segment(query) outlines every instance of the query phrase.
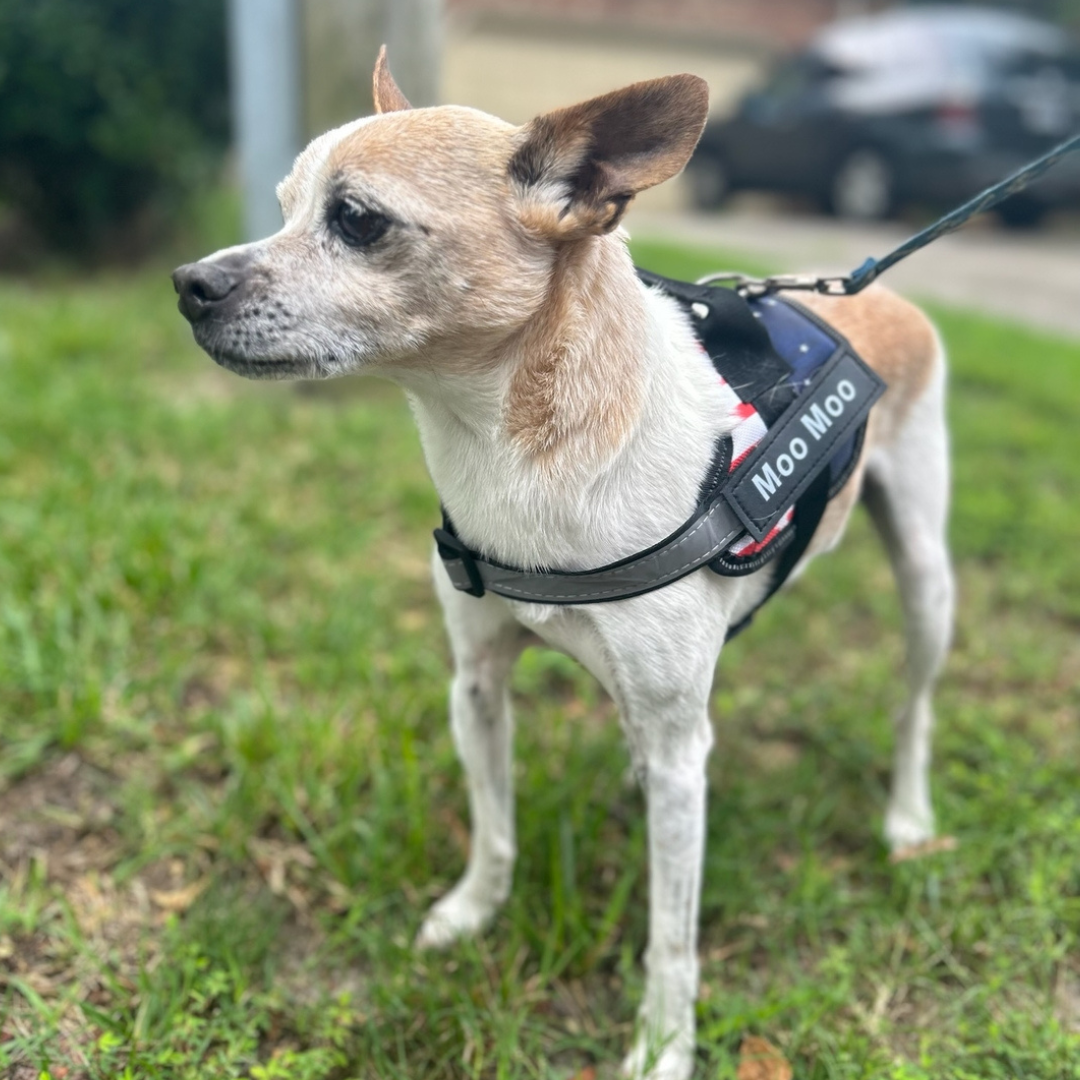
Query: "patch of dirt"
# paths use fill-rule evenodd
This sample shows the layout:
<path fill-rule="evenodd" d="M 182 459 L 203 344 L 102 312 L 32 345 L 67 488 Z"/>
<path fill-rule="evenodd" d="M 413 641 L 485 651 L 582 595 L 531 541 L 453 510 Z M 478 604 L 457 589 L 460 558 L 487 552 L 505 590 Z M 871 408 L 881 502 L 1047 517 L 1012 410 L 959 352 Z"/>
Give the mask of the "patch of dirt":
<path fill-rule="evenodd" d="M 39 1072 L 35 1067 L 25 1064 L 20 1064 L 16 1063 L 9 1074 L 9 1080 L 38 1080 Z"/>
<path fill-rule="evenodd" d="M 0 879 L 8 880 L 21 868 L 35 861 L 48 879 L 64 883 L 96 871 L 102 871 L 114 865 L 120 853 L 120 838 L 111 824 L 117 811 L 108 795 L 113 779 L 73 753 L 46 764 L 43 768 L 0 793 Z"/>
<path fill-rule="evenodd" d="M 80 998 L 99 1005 L 109 1004 L 110 994 L 102 980 L 102 972 L 111 971 L 116 985 L 134 990 L 139 964 L 147 958 L 146 928 L 153 924 L 155 913 L 144 878 L 138 877 L 120 887 L 108 874 L 122 854 L 121 838 L 112 824 L 117 811 L 108 794 L 114 779 L 72 753 L 53 761 L 0 794 L 0 880 L 18 905 L 20 896 L 39 904 L 32 933 L 11 932 L 0 939 L 0 986 L 13 980 L 25 984 L 47 1002 L 58 1000 L 77 984 Z M 74 1009 L 67 1019 L 75 1045 L 85 1037 L 85 1024 Z M 29 1015 L 21 1018 L 17 1009 L 10 1022 L 33 1025 Z M 73 920 L 79 932 L 72 936 L 67 919 Z M 51 886 L 44 899 L 37 884 Z"/>
<path fill-rule="evenodd" d="M 222 873 L 211 851 L 198 846 L 180 857 L 161 857 L 120 883 L 110 873 L 127 852 L 113 823 L 119 812 L 110 795 L 117 779 L 73 753 L 50 762 L 0 793 L 0 879 L 18 911 L 22 897 L 29 929 L 0 934 L 0 998 L 10 997 L 10 1006 L 0 1024 L 0 1040 L 40 1037 L 42 1018 L 25 996 L 24 987 L 51 1006 L 68 1000 L 50 1044 L 54 1076 L 81 1080 L 89 1051 L 99 1032 L 74 1003 L 82 1000 L 104 1011 L 130 1006 L 137 996 L 140 972 L 163 962 L 161 928 L 170 917 L 183 917 Z M 262 889 L 282 898 L 289 906 L 276 955 L 275 984 L 292 1000 L 313 1004 L 344 991 L 359 997 L 364 987 L 356 970 L 325 956 L 324 938 L 311 915 L 312 909 L 346 910 L 350 899 L 344 887 L 320 873 L 313 856 L 303 845 L 270 836 L 249 842 L 250 861 L 240 872 L 240 887 L 255 900 Z M 36 1080 L 38 1073 L 34 1063 L 13 1062 L 3 1080 Z M 116 763 L 121 772 L 138 762 Z"/>
<path fill-rule="evenodd" d="M 755 769 L 765 773 L 788 770 L 794 767 L 801 756 L 803 748 L 798 743 L 779 737 L 749 741 L 743 746 Z"/>
<path fill-rule="evenodd" d="M 181 696 L 180 705 L 183 710 L 198 713 L 219 707 L 224 704 L 232 693 L 249 681 L 249 664 L 239 658 L 225 653 L 214 653 L 202 658 L 199 665 L 185 683 Z"/>
<path fill-rule="evenodd" d="M 1055 1012 L 1059 1021 L 1066 1030 L 1075 1033 L 1080 1033 L 1080 972 L 1063 970 L 1059 974 L 1055 990 Z"/>

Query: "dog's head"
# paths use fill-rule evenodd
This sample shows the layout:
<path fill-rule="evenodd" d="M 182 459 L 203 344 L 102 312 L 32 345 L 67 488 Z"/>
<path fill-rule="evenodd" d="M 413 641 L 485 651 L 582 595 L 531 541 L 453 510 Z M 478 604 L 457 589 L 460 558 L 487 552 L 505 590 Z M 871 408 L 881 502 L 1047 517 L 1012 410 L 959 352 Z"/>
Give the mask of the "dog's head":
<path fill-rule="evenodd" d="M 227 249 L 173 272 L 180 310 L 192 324 L 196 340 L 217 362 L 247 377 L 312 378 L 426 363 L 480 362 L 497 353 L 499 342 L 529 322 L 545 301 L 558 252 L 571 244 L 591 243 L 616 227 L 632 196 L 680 172 L 695 147 L 707 113 L 707 85 L 694 75 L 678 75 L 642 83 L 539 117 L 520 129 L 474 109 L 455 107 L 412 109 L 390 75 L 382 50 L 373 76 L 376 115 L 326 133 L 307 146 L 277 191 L 285 222 L 281 231 L 264 240 Z"/>

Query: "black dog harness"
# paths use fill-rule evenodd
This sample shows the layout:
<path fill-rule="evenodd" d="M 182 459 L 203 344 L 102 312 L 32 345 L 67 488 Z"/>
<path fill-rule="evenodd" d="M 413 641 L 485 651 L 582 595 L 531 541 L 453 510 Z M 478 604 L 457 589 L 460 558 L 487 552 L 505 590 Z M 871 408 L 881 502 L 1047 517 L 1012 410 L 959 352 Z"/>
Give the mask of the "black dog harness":
<path fill-rule="evenodd" d="M 457 535 L 444 509 L 443 527 L 434 531 L 439 553 L 455 588 L 477 597 L 488 591 L 513 599 L 548 604 L 584 604 L 624 599 L 653 591 L 705 566 L 726 577 L 751 573 L 780 556 L 767 598 L 781 586 L 809 544 L 830 498 L 840 490 L 857 463 L 870 407 L 885 390 L 885 384 L 854 352 L 844 338 L 800 305 L 771 295 L 748 300 L 733 290 L 679 282 L 639 269 L 640 280 L 678 300 L 690 316 L 701 346 L 713 363 L 722 385 L 731 431 L 720 438 L 694 513 L 680 528 L 650 548 L 605 566 L 586 571 L 524 570 L 502 564 L 467 548 Z"/>

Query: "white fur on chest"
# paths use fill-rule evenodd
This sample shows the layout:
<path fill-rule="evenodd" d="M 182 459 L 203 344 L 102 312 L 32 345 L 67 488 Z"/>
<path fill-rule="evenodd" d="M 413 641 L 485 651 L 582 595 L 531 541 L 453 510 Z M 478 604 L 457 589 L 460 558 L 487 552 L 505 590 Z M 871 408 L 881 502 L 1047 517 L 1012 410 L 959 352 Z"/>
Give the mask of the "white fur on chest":
<path fill-rule="evenodd" d="M 506 434 L 503 419 L 512 372 L 490 372 L 439 379 L 418 373 L 406 384 L 432 479 L 463 540 L 490 557 L 525 568 L 584 569 L 613 561 L 657 543 L 691 514 L 718 438 L 727 429 L 717 376 L 707 356 L 702 352 L 681 309 L 669 298 L 641 286 L 649 328 L 638 357 L 645 394 L 638 418 L 621 445 L 599 460 L 590 445 L 563 446 L 554 460 L 537 460 Z"/>

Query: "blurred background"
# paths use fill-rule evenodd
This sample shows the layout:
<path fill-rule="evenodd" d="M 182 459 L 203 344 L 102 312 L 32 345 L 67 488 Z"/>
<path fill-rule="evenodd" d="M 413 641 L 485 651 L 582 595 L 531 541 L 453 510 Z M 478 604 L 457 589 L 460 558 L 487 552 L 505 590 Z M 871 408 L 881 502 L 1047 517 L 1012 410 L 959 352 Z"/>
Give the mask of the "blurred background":
<path fill-rule="evenodd" d="M 428 562 L 438 507 L 404 396 L 375 378 L 302 385 L 247 381 L 217 367 L 195 346 L 168 279 L 171 267 L 281 226 L 273 190 L 308 137 L 371 110 L 370 73 L 381 42 L 411 102 L 469 104 L 516 121 L 634 81 L 685 70 L 709 79 L 713 115 L 686 175 L 641 197 L 626 218 L 637 263 L 685 281 L 717 269 L 848 271 L 1080 127 L 1076 44 L 1080 0 L 948 5 L 834 0 L 0 0 L 0 1075 L 6 1080 L 218 1080 L 609 1078 L 633 1028 L 647 909 L 642 808 L 610 700 L 566 657 L 530 648 L 514 671 L 520 856 L 508 908 L 483 941 L 438 958 L 408 949 L 423 909 L 457 877 L 468 852 L 468 807 L 446 718 L 448 655 Z M 995 215 L 986 215 L 890 271 L 885 282 L 925 304 L 949 349 L 954 481 L 951 539 L 961 596 L 956 644 L 936 699 L 935 795 L 941 831 L 960 846 L 892 867 L 879 839 L 902 667 L 899 602 L 866 515 L 855 514 L 841 556 L 821 561 L 725 650 L 710 707 L 716 721 L 702 918 L 699 1077 L 733 1079 L 744 1033 L 769 1038 L 806 1080 L 1062 1079 L 1080 1062 L 1080 568 L 1080 268 L 1080 185 L 1072 162 Z"/>
<path fill-rule="evenodd" d="M 793 268 L 848 269 L 934 215 L 966 198 L 1080 128 L 1080 0 L 1031 0 L 995 4 L 883 3 L 869 0 L 192 0 L 0 0 L 0 271 L 28 269 L 59 257 L 106 264 L 136 261 L 163 249 L 189 259 L 204 247 L 268 234 L 280 224 L 273 188 L 309 137 L 370 111 L 370 73 L 379 43 L 387 41 L 396 77 L 414 104 L 464 103 L 521 123 L 537 113 L 637 80 L 686 69 L 709 79 L 712 117 L 694 161 L 680 179 L 640 197 L 630 227 L 640 233 L 724 243 Z M 976 228 L 970 242 L 945 242 L 936 270 L 900 268 L 895 280 L 965 304 L 995 290 L 1011 310 L 1075 332 L 1080 321 L 1065 298 L 1021 287 L 1038 273 L 1059 280 L 1080 209 L 1080 159 L 1066 164 Z M 1029 235 L 985 238 L 995 223 Z"/>

